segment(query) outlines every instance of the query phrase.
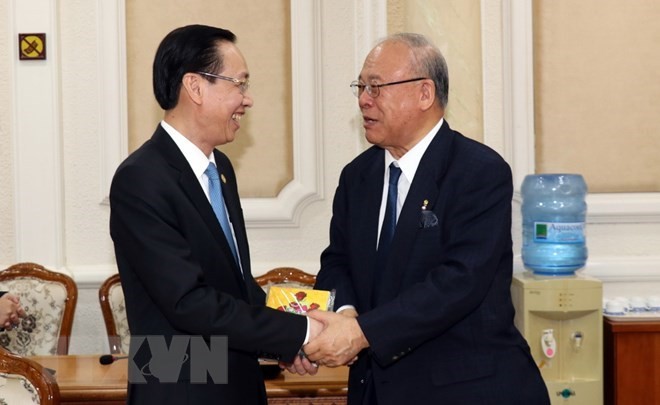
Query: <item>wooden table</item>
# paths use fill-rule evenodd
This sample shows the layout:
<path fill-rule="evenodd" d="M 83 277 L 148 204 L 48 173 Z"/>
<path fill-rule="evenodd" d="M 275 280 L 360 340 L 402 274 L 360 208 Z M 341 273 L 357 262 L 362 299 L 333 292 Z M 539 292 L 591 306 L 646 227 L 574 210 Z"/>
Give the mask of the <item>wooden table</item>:
<path fill-rule="evenodd" d="M 605 318 L 604 323 L 604 371 L 605 405 L 619 405 L 656 404 L 660 403 L 660 320 L 647 321 L 641 322 L 615 321 Z"/>
<path fill-rule="evenodd" d="M 127 370 L 128 368 L 126 360 L 119 360 L 109 365 L 99 365 L 99 355 L 69 355 L 67 356 L 35 356 L 29 357 L 45 367 L 55 370 L 55 377 L 59 386 L 62 404 L 124 404 L 126 400 Z M 322 367 L 316 376 L 301 376 L 285 372 L 281 373 L 277 378 L 266 381 L 266 388 L 269 399 L 269 404 L 312 404 L 316 405 L 345 404 L 347 391 L 348 368 L 342 367 L 333 369 Z"/>

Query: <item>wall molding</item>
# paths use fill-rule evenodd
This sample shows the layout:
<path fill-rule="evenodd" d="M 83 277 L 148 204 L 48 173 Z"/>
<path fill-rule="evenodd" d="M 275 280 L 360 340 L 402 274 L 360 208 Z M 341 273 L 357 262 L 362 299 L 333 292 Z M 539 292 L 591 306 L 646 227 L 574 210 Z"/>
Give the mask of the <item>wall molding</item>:
<path fill-rule="evenodd" d="M 660 266 L 660 256 L 597 256 L 595 257 L 589 257 L 585 267 L 578 270 L 578 273 L 590 276 L 598 279 L 606 283 L 614 283 L 623 282 L 627 283 L 642 282 L 660 282 L 660 274 L 657 270 Z M 514 272 L 518 273 L 525 271 L 520 254 L 514 258 Z"/>
<path fill-rule="evenodd" d="M 593 276 L 605 282 L 660 282 L 660 274 L 657 270 L 660 266 L 660 256 L 647 256 L 643 257 L 633 256 L 614 256 L 612 257 L 600 257 L 588 258 L 585 270 L 585 274 Z"/>
<path fill-rule="evenodd" d="M 98 289 L 105 280 L 118 272 L 116 264 L 99 264 L 97 265 L 88 265 L 61 267 L 62 268 L 49 267 L 49 269 L 64 273 L 73 277 L 79 289 Z M 274 262 L 270 260 L 268 261 L 256 261 L 252 263 L 252 273 L 255 277 L 261 275 L 274 268 L 279 267 L 293 267 L 298 268 L 310 274 L 314 274 L 318 271 L 319 265 L 318 260 L 306 261 L 302 261 L 288 260 L 280 262 Z M 5 265 L 0 268 L 6 268 L 10 265 Z"/>
<path fill-rule="evenodd" d="M 293 178 L 275 198 L 241 198 L 247 228 L 298 227 L 301 213 L 311 202 L 323 199 L 323 177 L 321 115 L 321 73 L 322 69 L 321 44 L 321 11 L 320 0 L 291 0 L 291 25 L 293 113 Z M 112 177 L 117 167 L 127 155 L 127 113 L 125 17 L 125 0 L 97 0 L 99 9 L 100 43 L 99 56 L 100 98 L 99 103 L 101 114 L 99 133 L 101 149 L 102 178 L 100 182 L 101 192 L 101 204 L 109 205 L 108 195 Z"/>
<path fill-rule="evenodd" d="M 58 17 L 59 1 L 41 0 L 30 2 L 15 0 L 9 3 L 12 58 L 11 72 L 12 98 L 12 120 L 11 127 L 14 169 L 13 174 L 16 259 L 21 262 L 27 260 L 59 265 L 65 261 L 63 224 L 64 220 L 62 166 L 62 145 L 61 80 L 59 54 L 59 22 Z M 46 60 L 19 61 L 18 33 L 32 33 L 37 32 L 46 33 Z"/>
<path fill-rule="evenodd" d="M 100 149 L 99 156 L 101 178 L 99 182 L 99 189 L 101 204 L 110 205 L 108 196 L 112 178 L 118 165 L 127 155 L 128 141 L 126 53 L 125 0 L 97 0 L 97 24 L 99 28 L 98 49 L 98 107 L 99 111 L 98 132 Z"/>
<path fill-rule="evenodd" d="M 533 44 L 533 22 L 532 3 L 527 1 L 503 0 L 502 7 L 503 12 L 502 19 L 504 44 L 503 49 L 504 91 L 506 152 L 505 157 L 512 166 L 516 195 L 514 199 L 520 203 L 519 189 L 526 174 L 534 173 L 535 167 L 534 105 Z M 660 223 L 660 193 L 600 193 L 587 195 L 588 215 L 588 223 Z"/>
<path fill-rule="evenodd" d="M 356 49 L 354 71 L 357 73 L 361 71 L 363 62 L 368 53 L 371 51 L 377 40 L 387 35 L 387 2 L 383 0 L 364 0 L 355 4 L 355 19 L 354 26 L 360 27 L 355 38 L 355 51 Z"/>
<path fill-rule="evenodd" d="M 506 158 L 510 162 L 513 171 L 514 187 L 518 190 L 526 174 L 533 173 L 535 165 L 534 139 L 533 68 L 533 57 L 531 14 L 531 2 L 521 2 L 513 0 L 504 0 L 502 10 L 503 43 L 504 109 L 504 125 Z"/>
<path fill-rule="evenodd" d="M 70 266 L 57 270 L 61 272 L 70 275 L 75 281 L 79 289 L 98 289 L 107 278 L 117 273 L 117 266 L 113 264 L 101 264 L 97 265 Z"/>
<path fill-rule="evenodd" d="M 660 282 L 660 274 L 657 270 L 660 266 L 660 256 L 622 256 L 604 256 L 588 257 L 586 267 L 578 271 L 584 274 L 599 279 L 605 283 L 626 282 Z M 98 289 L 104 280 L 117 272 L 117 266 L 113 264 L 95 265 L 71 266 L 56 270 L 72 276 L 80 289 Z M 258 276 L 273 268 L 282 266 L 299 268 L 314 275 L 318 269 L 319 264 L 317 260 L 309 261 L 288 261 L 280 263 L 269 261 L 257 261 L 252 263 L 253 275 Z M 524 271 L 521 256 L 517 254 L 514 259 L 514 272 L 518 273 Z M 1 268 L 9 267 L 5 265 Z"/>
<path fill-rule="evenodd" d="M 247 228 L 298 227 L 301 213 L 311 202 L 323 199 L 323 165 L 321 149 L 322 145 L 321 110 L 322 91 L 320 85 L 322 81 L 321 23 L 320 0 L 291 0 L 292 87 L 293 131 L 293 180 L 285 186 L 276 198 L 241 198 Z"/>

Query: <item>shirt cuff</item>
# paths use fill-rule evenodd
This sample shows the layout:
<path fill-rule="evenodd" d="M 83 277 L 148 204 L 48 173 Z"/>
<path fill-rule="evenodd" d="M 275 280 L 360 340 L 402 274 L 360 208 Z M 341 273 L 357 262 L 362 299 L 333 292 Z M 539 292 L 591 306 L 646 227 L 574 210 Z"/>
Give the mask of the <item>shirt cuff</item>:
<path fill-rule="evenodd" d="M 306 317 L 307 323 L 306 333 L 305 338 L 303 344 L 303 346 L 307 344 L 309 342 L 310 332 L 311 324 L 310 326 L 310 321 L 308 317 Z"/>
<path fill-rule="evenodd" d="M 337 309 L 336 313 L 339 313 L 343 311 L 344 310 L 349 309 L 356 310 L 354 306 L 352 305 L 344 305 Z"/>

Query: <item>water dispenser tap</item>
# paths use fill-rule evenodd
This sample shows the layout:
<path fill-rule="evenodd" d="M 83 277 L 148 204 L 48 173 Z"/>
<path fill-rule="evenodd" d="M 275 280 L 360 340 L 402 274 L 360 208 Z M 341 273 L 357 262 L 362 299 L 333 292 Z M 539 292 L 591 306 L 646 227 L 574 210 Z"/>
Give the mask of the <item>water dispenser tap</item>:
<path fill-rule="evenodd" d="M 583 339 L 583 333 L 580 331 L 575 331 L 572 335 L 571 337 L 573 345 L 573 347 L 575 351 L 579 351 L 581 347 Z"/>
<path fill-rule="evenodd" d="M 556 341 L 553 334 L 554 333 L 553 329 L 547 329 L 543 331 L 541 339 L 542 350 L 544 354 L 548 359 L 552 359 L 556 353 Z"/>

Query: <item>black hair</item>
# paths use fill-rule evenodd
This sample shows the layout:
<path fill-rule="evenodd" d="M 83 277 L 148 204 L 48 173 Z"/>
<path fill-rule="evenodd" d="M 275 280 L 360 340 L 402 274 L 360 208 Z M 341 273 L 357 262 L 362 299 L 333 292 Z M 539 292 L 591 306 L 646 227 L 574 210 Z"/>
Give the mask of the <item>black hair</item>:
<path fill-rule="evenodd" d="M 206 72 L 210 73 L 221 72 L 223 67 L 223 58 L 217 51 L 219 43 L 224 41 L 235 43 L 237 38 L 231 31 L 220 28 L 202 25 L 189 25 L 172 30 L 161 42 L 157 50 L 153 64 L 153 87 L 156 100 L 163 110 L 170 110 L 177 105 L 184 74 L 192 72 Z"/>

